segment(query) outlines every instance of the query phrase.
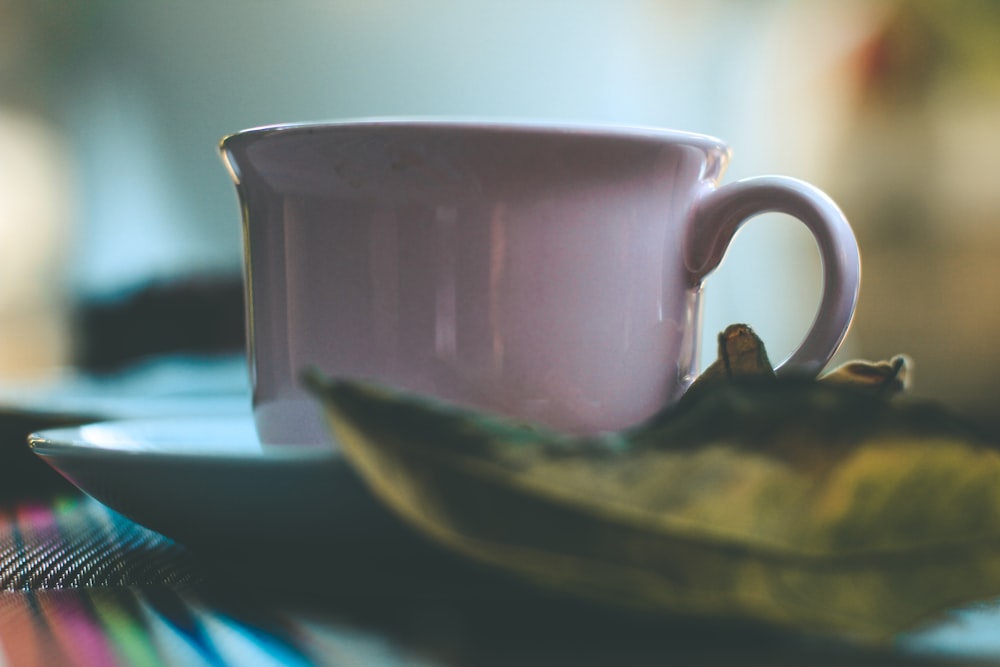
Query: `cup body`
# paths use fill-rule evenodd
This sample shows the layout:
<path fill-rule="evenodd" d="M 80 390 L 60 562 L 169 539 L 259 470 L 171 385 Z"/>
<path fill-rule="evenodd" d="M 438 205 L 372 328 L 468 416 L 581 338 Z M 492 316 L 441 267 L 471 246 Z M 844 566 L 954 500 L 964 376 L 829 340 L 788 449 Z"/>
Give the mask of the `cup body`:
<path fill-rule="evenodd" d="M 699 194 L 716 185 L 729 157 L 724 143 L 698 135 L 658 130 L 422 121 L 369 121 L 259 128 L 227 137 L 221 147 L 237 185 L 243 209 L 249 357 L 256 424 L 263 443 L 319 442 L 328 439 L 316 405 L 299 386 L 301 370 L 313 366 L 331 375 L 371 380 L 575 433 L 593 433 L 636 424 L 676 397 L 690 381 L 697 364 L 700 286 L 692 282 L 684 264 L 685 229 Z"/>

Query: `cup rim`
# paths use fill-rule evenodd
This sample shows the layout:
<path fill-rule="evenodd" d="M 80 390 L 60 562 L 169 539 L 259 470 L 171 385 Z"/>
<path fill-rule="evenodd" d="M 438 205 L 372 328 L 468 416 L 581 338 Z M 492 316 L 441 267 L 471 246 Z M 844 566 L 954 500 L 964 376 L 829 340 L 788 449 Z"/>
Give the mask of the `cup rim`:
<path fill-rule="evenodd" d="M 219 141 L 219 151 L 228 151 L 233 144 L 277 134 L 311 133 L 328 129 L 353 127 L 360 128 L 392 127 L 399 128 L 443 129 L 474 132 L 493 132 L 578 135 L 583 136 L 661 141 L 665 143 L 680 143 L 700 149 L 709 155 L 718 155 L 724 163 L 729 161 L 731 150 L 726 142 L 708 134 L 637 124 L 578 121 L 505 119 L 449 117 L 406 117 L 386 116 L 282 123 L 254 126 L 225 135 Z"/>

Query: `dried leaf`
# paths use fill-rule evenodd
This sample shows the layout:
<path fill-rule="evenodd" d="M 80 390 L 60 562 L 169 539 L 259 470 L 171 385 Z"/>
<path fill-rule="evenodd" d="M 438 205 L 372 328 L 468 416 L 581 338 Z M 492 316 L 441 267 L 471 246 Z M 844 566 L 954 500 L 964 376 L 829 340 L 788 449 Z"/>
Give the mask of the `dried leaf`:
<path fill-rule="evenodd" d="M 885 638 L 946 607 L 1000 593 L 1000 453 L 945 412 L 925 405 L 898 405 L 838 384 L 782 379 L 754 374 L 709 387 L 634 429 L 592 438 L 575 438 L 428 399 L 363 384 L 309 376 L 308 383 L 322 401 L 338 443 L 378 497 L 417 528 L 451 548 L 547 586 L 625 606 L 687 614 L 750 617 L 799 629 L 869 639 Z"/>
<path fill-rule="evenodd" d="M 875 393 L 890 395 L 904 391 L 910 387 L 912 369 L 912 362 L 907 355 L 897 355 L 886 361 L 872 362 L 857 360 L 844 363 L 821 377 L 819 381 L 846 385 L 867 389 Z"/>

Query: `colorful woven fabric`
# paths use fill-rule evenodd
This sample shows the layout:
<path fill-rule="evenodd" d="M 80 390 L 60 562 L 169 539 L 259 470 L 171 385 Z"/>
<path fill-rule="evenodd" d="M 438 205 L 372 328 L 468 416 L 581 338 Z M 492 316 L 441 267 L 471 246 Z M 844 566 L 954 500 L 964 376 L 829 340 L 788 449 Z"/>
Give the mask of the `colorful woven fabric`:
<path fill-rule="evenodd" d="M 5 511 L 0 508 L 0 589 L 9 591 L 57 589 L 77 587 L 162 585 L 175 586 L 193 583 L 202 578 L 194 559 L 181 547 L 164 537 L 134 523 L 90 499 L 75 496 L 48 504 L 37 503 L 20 505 Z"/>
<path fill-rule="evenodd" d="M 207 585 L 198 559 L 182 546 L 121 516 L 88 498 L 73 497 L 48 504 L 28 504 L 0 510 L 0 665 L 51 667 L 67 665 L 112 667 L 130 665 L 224 666 L 229 665 L 409 665 L 385 642 L 332 622 L 245 603 Z"/>

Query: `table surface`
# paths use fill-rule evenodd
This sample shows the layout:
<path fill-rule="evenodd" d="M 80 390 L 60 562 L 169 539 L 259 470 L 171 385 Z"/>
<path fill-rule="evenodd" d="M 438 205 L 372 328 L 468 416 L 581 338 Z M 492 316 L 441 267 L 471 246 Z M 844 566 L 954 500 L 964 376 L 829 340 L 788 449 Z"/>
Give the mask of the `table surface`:
<path fill-rule="evenodd" d="M 427 542 L 401 523 L 367 541 L 304 536 L 294 543 L 254 542 L 220 545 L 179 544 L 129 520 L 76 490 L 29 452 L 24 438 L 32 430 L 80 421 L 83 417 L 0 410 L 0 665 L 415 665 L 436 666 L 734 664 L 745 665 L 891 665 L 966 664 L 969 658 L 1000 662 L 1000 602 L 949 615 L 942 627 L 875 649 L 797 635 L 744 622 L 636 615 L 535 589 L 509 576 L 466 561 Z"/>

